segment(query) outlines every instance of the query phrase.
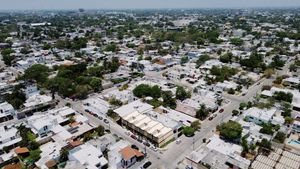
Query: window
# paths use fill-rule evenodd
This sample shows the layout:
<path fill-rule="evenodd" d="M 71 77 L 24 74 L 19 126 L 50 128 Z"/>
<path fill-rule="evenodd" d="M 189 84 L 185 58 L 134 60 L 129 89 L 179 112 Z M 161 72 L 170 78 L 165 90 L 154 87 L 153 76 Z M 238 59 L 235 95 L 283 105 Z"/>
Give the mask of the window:
<path fill-rule="evenodd" d="M 102 165 L 99 163 L 95 165 L 97 166 L 96 167 L 98 168 Z"/>
<path fill-rule="evenodd" d="M 45 132 L 48 128 L 48 126 L 44 126 L 44 130 Z"/>

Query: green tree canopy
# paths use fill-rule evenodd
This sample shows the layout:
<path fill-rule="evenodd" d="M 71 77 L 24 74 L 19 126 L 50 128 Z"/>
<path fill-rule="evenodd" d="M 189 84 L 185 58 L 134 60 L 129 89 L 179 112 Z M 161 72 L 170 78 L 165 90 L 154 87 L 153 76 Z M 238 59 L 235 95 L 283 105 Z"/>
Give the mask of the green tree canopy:
<path fill-rule="evenodd" d="M 37 82 L 38 83 L 44 83 L 46 82 L 49 75 L 49 71 L 50 71 L 48 67 L 44 65 L 38 64 L 36 64 L 30 67 L 31 68 L 26 69 L 23 77 L 25 78 L 23 79 L 29 80 L 33 80 Z"/>
<path fill-rule="evenodd" d="M 227 140 L 233 141 L 237 140 L 241 138 L 242 131 L 242 127 L 238 122 L 232 121 L 228 121 L 227 123 L 223 123 L 219 126 L 218 130 L 219 129 L 221 137 Z"/>

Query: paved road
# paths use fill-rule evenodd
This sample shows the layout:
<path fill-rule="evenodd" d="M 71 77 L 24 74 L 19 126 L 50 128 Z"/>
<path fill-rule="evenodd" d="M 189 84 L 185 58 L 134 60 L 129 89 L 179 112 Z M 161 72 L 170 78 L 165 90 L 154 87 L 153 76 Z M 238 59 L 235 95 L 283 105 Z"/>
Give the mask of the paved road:
<path fill-rule="evenodd" d="M 262 78 L 255 84 L 251 86 L 245 96 L 234 96 L 226 94 L 222 96 L 231 102 L 223 107 L 224 111 L 223 113 L 218 113 L 217 117 L 210 121 L 206 120 L 202 123 L 200 131 L 195 133 L 195 135 L 193 138 L 181 137 L 182 142 L 179 145 L 174 142 L 168 145 L 168 149 L 163 152 L 155 152 L 149 149 L 146 150 L 148 154 L 148 159 L 152 162 L 152 166 L 149 168 L 158 169 L 172 169 L 179 168 L 180 163 L 184 160 L 186 156 L 190 154 L 195 148 L 199 147 L 202 143 L 203 138 L 209 138 L 213 133 L 217 125 L 230 120 L 232 118 L 231 113 L 233 109 L 238 109 L 241 102 L 248 102 L 252 98 L 257 95 L 263 85 L 270 85 L 273 79 Z M 137 145 L 140 149 L 144 149 L 145 146 L 133 139 L 124 132 L 128 131 L 106 117 L 109 121 L 109 124 L 107 124 L 95 117 L 85 112 L 81 103 L 82 102 L 75 102 L 68 100 L 62 99 L 58 97 L 63 105 L 67 102 L 69 102 L 72 104 L 72 108 L 81 113 L 85 115 L 89 119 L 91 124 L 95 126 L 102 125 L 106 127 L 106 128 L 110 128 L 111 132 L 116 134 L 132 143 Z M 152 73 L 146 73 L 146 77 L 151 78 L 155 78 L 159 80 L 167 80 L 162 76 L 162 72 L 154 72 Z M 279 74 L 286 74 L 286 73 L 290 64 L 289 62 L 282 70 L 277 72 Z M 102 116 L 105 117 L 105 115 Z"/>
<path fill-rule="evenodd" d="M 104 123 L 104 121 L 97 118 L 85 112 L 82 102 L 79 101 L 75 102 L 71 100 L 62 99 L 62 98 L 56 95 L 56 100 L 57 98 L 60 102 L 61 107 L 62 106 L 66 104 L 67 102 L 71 103 L 71 107 L 78 112 L 81 113 L 88 118 L 91 125 L 96 127 L 100 125 L 104 126 L 105 128 L 110 130 L 112 134 L 113 133 L 116 134 L 124 139 L 128 141 L 132 144 L 134 144 L 138 146 L 140 150 L 141 150 L 147 153 L 147 157 L 146 158 L 153 163 L 153 166 L 156 166 L 155 162 L 160 160 L 161 157 L 162 159 L 162 155 L 160 151 L 156 151 L 156 152 L 150 149 L 134 139 L 133 139 L 128 135 L 126 134 L 127 130 L 122 127 L 114 122 L 109 118 L 105 115 L 102 115 L 103 118 L 108 120 L 110 122 L 108 123 Z"/>

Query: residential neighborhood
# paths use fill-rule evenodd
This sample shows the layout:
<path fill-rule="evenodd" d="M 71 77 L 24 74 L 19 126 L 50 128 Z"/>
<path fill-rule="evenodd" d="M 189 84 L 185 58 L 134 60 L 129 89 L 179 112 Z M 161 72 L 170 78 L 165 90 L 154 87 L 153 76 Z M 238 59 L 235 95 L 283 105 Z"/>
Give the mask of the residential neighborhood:
<path fill-rule="evenodd" d="M 300 17 L 298 8 L 244 9 L 187 9 L 107 10 L 85 9 L 81 8 L 72 10 L 0 11 L 0 168 L 7 169 L 174 169 L 300 169 L 300 161 Z"/>

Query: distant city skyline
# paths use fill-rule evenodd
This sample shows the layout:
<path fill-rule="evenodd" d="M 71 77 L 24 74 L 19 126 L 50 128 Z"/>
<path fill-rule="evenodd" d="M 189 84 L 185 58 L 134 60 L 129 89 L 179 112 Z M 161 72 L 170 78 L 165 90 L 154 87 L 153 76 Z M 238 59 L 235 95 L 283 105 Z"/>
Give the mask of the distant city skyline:
<path fill-rule="evenodd" d="M 278 8 L 283 7 L 300 7 L 300 0 L 0 0 L 1 3 L 0 10 L 28 10 L 35 9 L 33 10 L 52 9 L 76 9 L 80 8 L 89 9 L 145 9 L 168 8 L 247 8 L 264 7 L 262 8 L 270 7 L 274 7 Z"/>

